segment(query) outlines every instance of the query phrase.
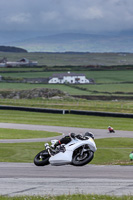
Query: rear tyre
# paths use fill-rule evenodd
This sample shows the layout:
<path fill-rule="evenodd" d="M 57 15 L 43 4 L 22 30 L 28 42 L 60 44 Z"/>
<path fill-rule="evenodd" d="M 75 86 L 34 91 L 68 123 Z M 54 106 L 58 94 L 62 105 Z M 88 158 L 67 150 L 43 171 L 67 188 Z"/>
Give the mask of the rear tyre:
<path fill-rule="evenodd" d="M 48 165 L 49 164 L 49 160 L 50 156 L 48 155 L 46 150 L 44 150 L 40 152 L 35 156 L 34 160 L 34 164 L 37 166 L 41 166 Z"/>
<path fill-rule="evenodd" d="M 87 164 L 92 160 L 94 156 L 94 152 L 93 152 L 89 150 L 89 151 L 84 152 L 82 156 L 81 155 L 80 153 L 74 155 L 73 157 L 72 164 L 76 166 L 82 166 Z"/>

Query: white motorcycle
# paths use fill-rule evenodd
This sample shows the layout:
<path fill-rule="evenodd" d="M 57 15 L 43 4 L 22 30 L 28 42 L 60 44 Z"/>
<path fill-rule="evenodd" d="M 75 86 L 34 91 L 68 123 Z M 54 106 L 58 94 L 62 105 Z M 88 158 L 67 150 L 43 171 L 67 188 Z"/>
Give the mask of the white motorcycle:
<path fill-rule="evenodd" d="M 76 166 L 82 166 L 87 164 L 92 160 L 94 156 L 94 152 L 97 150 L 96 145 L 92 137 L 84 137 L 82 140 L 75 137 L 76 138 L 71 138 L 71 141 L 67 144 L 62 144 L 58 146 L 55 149 L 53 148 L 54 144 L 59 140 L 51 140 L 51 147 L 47 142 L 45 145 L 45 150 L 42 151 L 37 154 L 34 159 L 34 164 L 37 166 L 42 166 L 50 164 L 56 166 L 64 165 L 69 164 Z"/>

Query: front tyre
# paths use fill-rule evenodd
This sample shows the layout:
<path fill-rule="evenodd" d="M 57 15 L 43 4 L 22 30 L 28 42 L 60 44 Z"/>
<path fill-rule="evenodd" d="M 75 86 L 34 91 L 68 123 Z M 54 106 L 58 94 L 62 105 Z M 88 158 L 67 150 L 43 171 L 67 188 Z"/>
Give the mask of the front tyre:
<path fill-rule="evenodd" d="M 82 166 L 87 164 L 92 160 L 94 156 L 94 152 L 93 152 L 89 150 L 89 151 L 84 152 L 82 156 L 80 153 L 74 155 L 73 157 L 72 164 L 76 166 Z"/>
<path fill-rule="evenodd" d="M 34 160 L 34 164 L 37 166 L 42 166 L 50 164 L 49 163 L 49 159 L 50 157 L 47 151 L 45 150 L 44 150 L 40 152 L 35 156 Z"/>

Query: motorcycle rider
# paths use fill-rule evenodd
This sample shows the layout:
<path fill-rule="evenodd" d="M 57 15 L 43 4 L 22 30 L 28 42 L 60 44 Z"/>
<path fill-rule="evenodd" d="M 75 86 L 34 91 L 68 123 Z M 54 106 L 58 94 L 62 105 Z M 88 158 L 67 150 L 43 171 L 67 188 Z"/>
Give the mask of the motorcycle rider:
<path fill-rule="evenodd" d="M 111 134 L 112 131 L 113 133 L 114 131 L 113 127 L 109 126 L 108 125 L 108 130 Z"/>
<path fill-rule="evenodd" d="M 91 132 L 86 132 L 84 135 L 84 136 L 80 134 L 76 135 L 75 133 L 71 133 L 68 135 L 62 138 L 54 144 L 54 148 L 55 148 L 59 145 L 64 144 L 68 144 L 72 139 L 73 138 L 77 138 L 81 140 L 84 140 L 89 138 L 90 136 L 93 140 L 94 138 L 94 134 Z"/>

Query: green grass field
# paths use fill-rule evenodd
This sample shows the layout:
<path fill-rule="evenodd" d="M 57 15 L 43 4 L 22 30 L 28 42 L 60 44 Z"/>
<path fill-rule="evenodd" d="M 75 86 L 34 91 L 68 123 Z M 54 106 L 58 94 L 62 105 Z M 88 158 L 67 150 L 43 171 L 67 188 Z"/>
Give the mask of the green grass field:
<path fill-rule="evenodd" d="M 86 89 L 87 92 L 88 90 L 88 94 L 95 95 L 108 95 L 106 96 L 113 95 L 117 95 L 119 96 L 124 95 L 122 96 L 126 95 L 130 96 L 131 95 L 132 97 L 133 93 L 133 84 L 118 84 L 120 83 L 116 84 L 112 84 L 106 83 L 108 84 L 97 85 L 99 84 L 95 85 L 86 85 L 80 86 L 82 85 L 77 85 L 78 87 L 82 89 Z"/>
<path fill-rule="evenodd" d="M 128 96 L 133 96 L 133 84 L 127 84 L 129 83 L 121 84 L 106 84 L 98 85 L 100 84 L 92 85 L 79 85 L 71 86 L 67 85 L 51 84 L 39 84 L 21 83 L 0 83 L 0 91 L 7 90 L 25 90 L 37 88 L 41 88 L 58 89 L 66 92 L 70 95 L 90 95 L 101 96 L 99 95 L 110 96 L 114 95 L 114 100 L 117 99 L 117 96 L 127 96 L 127 100 L 128 100 Z"/>
<path fill-rule="evenodd" d="M 84 65 L 107 65 L 107 66 L 114 65 L 128 65 L 133 63 L 133 54 L 131 53 L 127 54 L 115 53 L 84 53 L 86 54 L 80 53 L 73 53 L 75 54 L 67 53 L 51 53 L 53 54 L 47 53 L 13 53 L 1 52 L 0 59 L 4 58 L 2 57 L 8 57 L 6 58 L 10 61 L 17 61 L 21 59 L 22 58 L 26 58 L 30 60 L 37 61 L 39 65 L 55 66 L 59 66 L 72 65 L 72 66 L 77 65 L 77 66 Z"/>
<path fill-rule="evenodd" d="M 22 130 L 12 129 L 0 128 L 0 139 L 26 139 L 35 138 L 39 138 L 54 137 L 60 135 L 59 133 L 51 132 L 44 131 L 30 130 Z"/>
<path fill-rule="evenodd" d="M 95 152 L 95 156 L 91 163 L 91 164 L 112 165 L 133 165 L 133 162 L 129 160 L 129 155 L 130 153 L 133 149 L 133 139 L 131 138 L 106 138 L 102 139 L 97 139 L 95 140 L 97 147 L 97 151 Z"/>

